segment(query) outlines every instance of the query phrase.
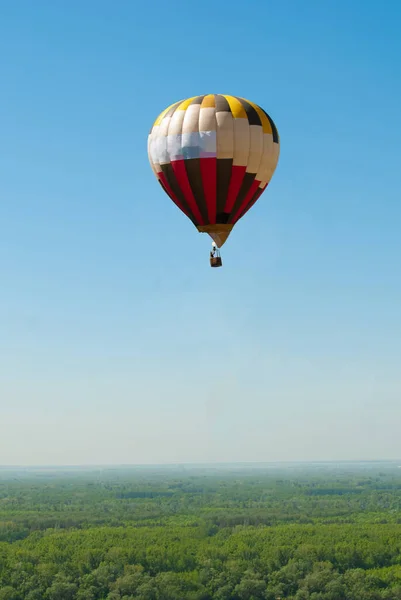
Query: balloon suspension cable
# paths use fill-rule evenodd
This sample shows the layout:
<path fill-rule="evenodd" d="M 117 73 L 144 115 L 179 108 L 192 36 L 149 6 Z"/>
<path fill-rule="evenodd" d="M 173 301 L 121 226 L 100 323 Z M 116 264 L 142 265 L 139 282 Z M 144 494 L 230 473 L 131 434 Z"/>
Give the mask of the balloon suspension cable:
<path fill-rule="evenodd" d="M 213 267 L 221 267 L 222 265 L 222 261 L 220 251 L 215 242 L 212 242 L 212 249 L 210 252 L 210 266 Z"/>

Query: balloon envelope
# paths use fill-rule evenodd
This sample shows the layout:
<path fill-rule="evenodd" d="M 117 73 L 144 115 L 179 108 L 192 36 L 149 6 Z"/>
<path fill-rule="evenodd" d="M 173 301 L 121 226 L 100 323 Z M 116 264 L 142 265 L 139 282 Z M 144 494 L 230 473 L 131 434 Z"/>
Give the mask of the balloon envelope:
<path fill-rule="evenodd" d="M 272 177 L 278 162 L 280 147 L 278 131 L 271 117 L 260 107 L 251 101 L 228 95 L 211 94 L 182 100 L 166 108 L 155 121 L 148 138 L 148 156 L 153 171 L 163 189 L 174 202 L 188 217 L 200 232 L 207 232 L 219 247 L 223 245 L 235 224 L 254 204 L 265 190 Z"/>

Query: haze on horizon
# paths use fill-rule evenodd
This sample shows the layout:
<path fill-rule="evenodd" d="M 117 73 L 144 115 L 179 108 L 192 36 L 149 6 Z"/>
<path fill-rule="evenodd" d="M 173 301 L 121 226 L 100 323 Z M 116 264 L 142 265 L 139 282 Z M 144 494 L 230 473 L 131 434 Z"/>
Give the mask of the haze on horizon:
<path fill-rule="evenodd" d="M 374 0 L 330 3 L 304 2 L 268 3 L 256 0 L 251 11 L 206 0 L 197 12 L 178 1 L 170 13 L 159 0 L 149 4 L 120 3 L 118 10 L 105 0 L 63 6 L 44 0 L 39 3 L 4 3 L 0 8 L 1 81 L 6 83 L 0 97 L 0 249 L 1 271 L 0 316 L 0 465 L 57 465 L 369 460 L 401 459 L 401 210 L 400 195 L 401 73 L 400 4 L 393 0 L 379 6 Z M 267 192 L 237 227 L 223 249 L 224 268 L 214 272 L 208 265 L 209 243 L 160 191 L 148 164 L 146 148 L 149 126 L 164 107 L 181 98 L 204 93 L 229 93 L 250 98 L 264 107 L 274 119 L 281 137 L 280 162 Z"/>

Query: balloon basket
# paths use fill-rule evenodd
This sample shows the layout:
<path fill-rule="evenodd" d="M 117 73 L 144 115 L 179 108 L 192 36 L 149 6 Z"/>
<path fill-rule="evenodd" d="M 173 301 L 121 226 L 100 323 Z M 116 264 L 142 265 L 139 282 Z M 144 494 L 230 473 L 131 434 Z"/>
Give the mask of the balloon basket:
<path fill-rule="evenodd" d="M 221 267 L 222 265 L 222 261 L 221 256 L 210 257 L 210 264 L 212 268 Z"/>

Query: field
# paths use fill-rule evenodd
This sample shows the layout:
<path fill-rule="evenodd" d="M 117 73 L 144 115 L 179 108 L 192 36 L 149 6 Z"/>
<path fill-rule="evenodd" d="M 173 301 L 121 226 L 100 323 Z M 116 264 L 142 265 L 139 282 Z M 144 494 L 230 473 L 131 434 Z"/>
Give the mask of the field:
<path fill-rule="evenodd" d="M 401 600 L 401 470 L 396 462 L 350 464 L 278 465 L 163 467 L 32 469 L 0 468 L 0 600 L 210 600 L 290 599 L 295 600 Z"/>

